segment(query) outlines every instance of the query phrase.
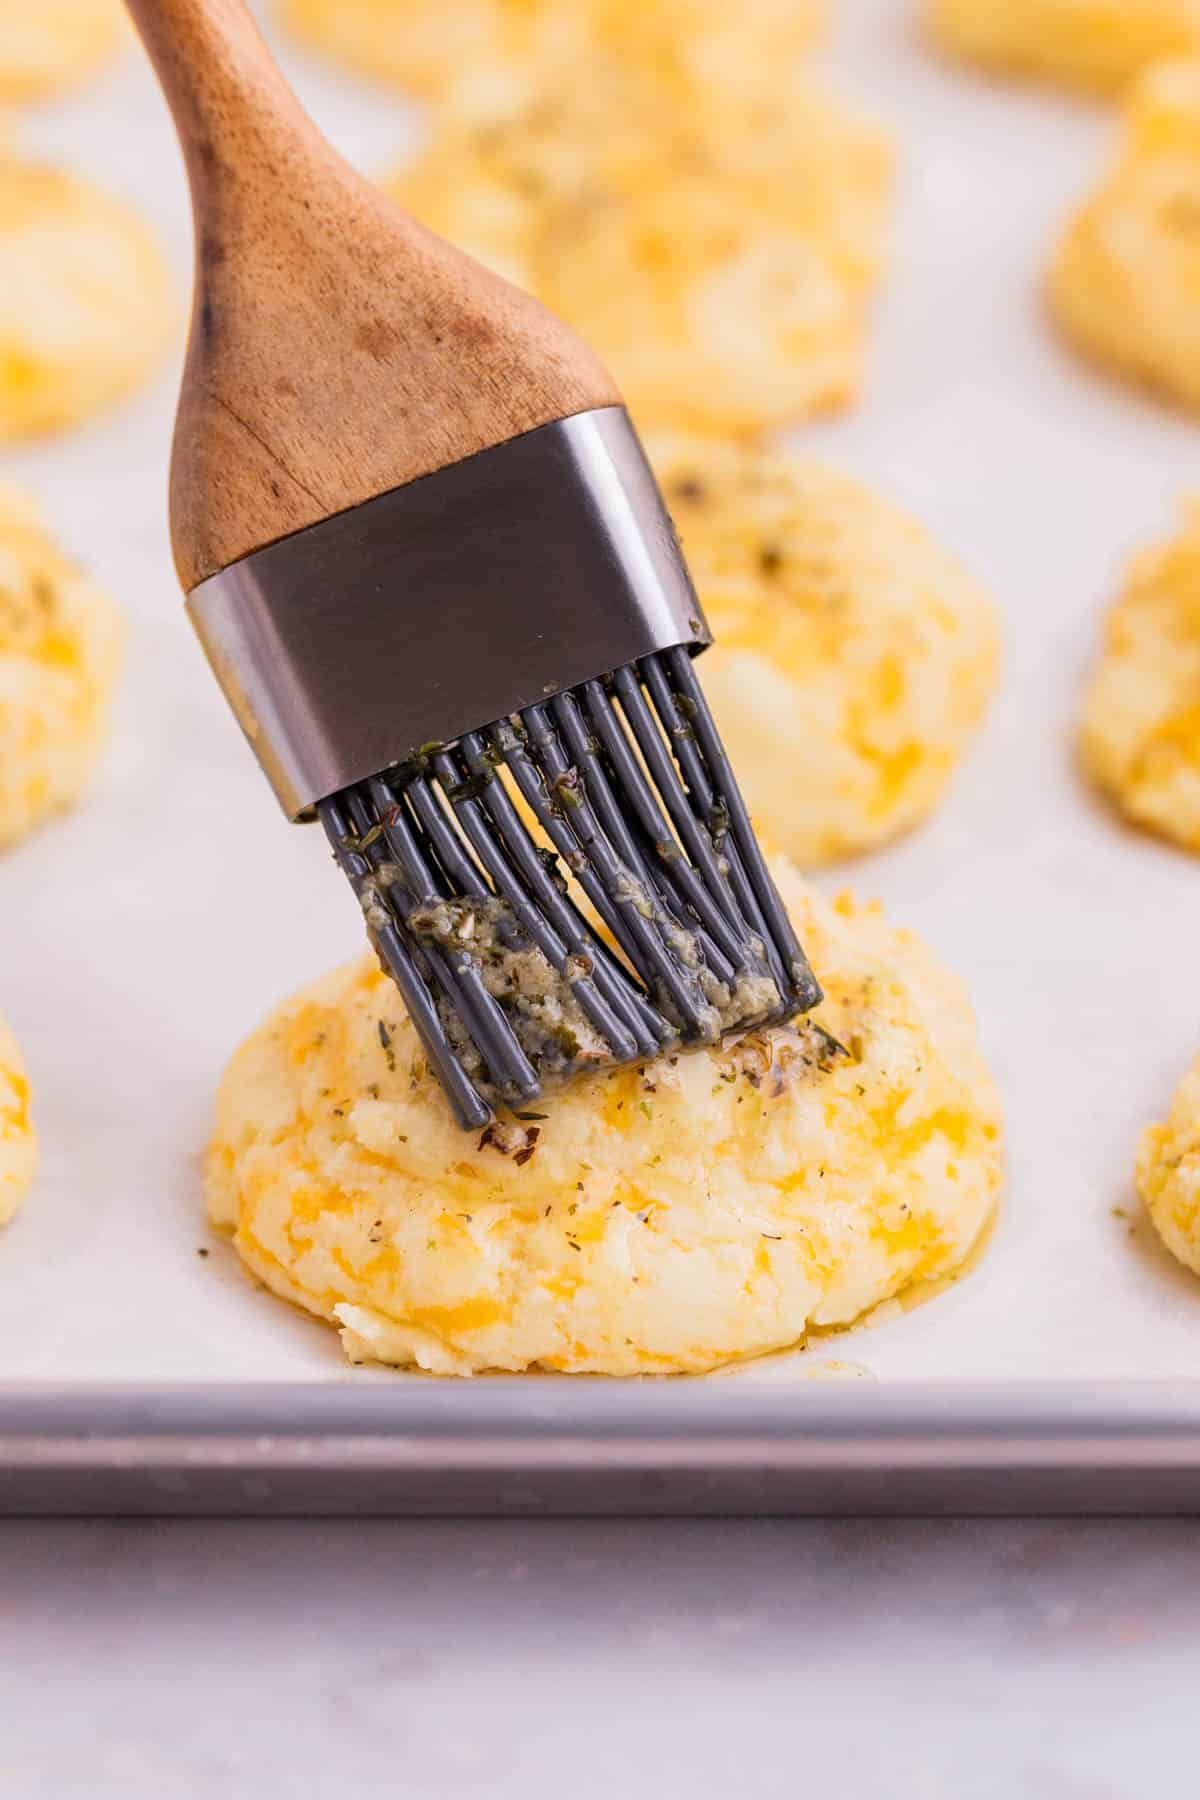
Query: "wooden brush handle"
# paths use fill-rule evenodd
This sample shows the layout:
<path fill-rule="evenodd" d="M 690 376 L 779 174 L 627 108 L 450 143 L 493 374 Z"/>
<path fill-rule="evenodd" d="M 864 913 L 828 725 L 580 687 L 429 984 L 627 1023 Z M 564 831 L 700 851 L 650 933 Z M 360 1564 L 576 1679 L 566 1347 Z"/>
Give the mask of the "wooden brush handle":
<path fill-rule="evenodd" d="M 171 521 L 176 564 L 185 590 L 267 543 L 537 426 L 621 399 L 609 375 L 577 337 L 533 300 L 423 229 L 351 168 L 321 137 L 288 89 L 242 0 L 127 0 L 172 110 L 186 163 L 195 218 L 196 276 L 191 332 L 171 462 Z"/>

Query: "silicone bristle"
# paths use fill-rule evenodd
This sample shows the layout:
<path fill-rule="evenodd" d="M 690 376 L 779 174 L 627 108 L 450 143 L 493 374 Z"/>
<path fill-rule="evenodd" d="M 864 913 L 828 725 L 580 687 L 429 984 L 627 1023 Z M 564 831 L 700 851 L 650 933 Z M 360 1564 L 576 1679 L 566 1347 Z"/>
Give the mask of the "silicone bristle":
<path fill-rule="evenodd" d="M 816 1004 L 821 993 L 775 888 L 686 649 L 653 655 L 445 745 L 426 746 L 413 758 L 321 803 L 318 810 L 337 859 L 355 889 L 378 955 L 397 985 L 460 1124 L 469 1129 L 488 1123 L 496 1106 L 520 1107 L 552 1082 L 792 1017 Z"/>

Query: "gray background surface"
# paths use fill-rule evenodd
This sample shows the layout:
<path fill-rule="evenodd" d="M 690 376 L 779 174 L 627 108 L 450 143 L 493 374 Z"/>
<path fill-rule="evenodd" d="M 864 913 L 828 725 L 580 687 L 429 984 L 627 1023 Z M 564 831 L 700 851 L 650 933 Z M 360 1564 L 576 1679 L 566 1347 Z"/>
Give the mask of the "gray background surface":
<path fill-rule="evenodd" d="M 836 1800 L 1140 1800 L 1194 1789 L 1196 1644 L 1200 1618 L 1200 1531 L 1188 1524 L 659 1522 L 504 1524 L 141 1524 L 0 1527 L 0 1796 L 15 1800 L 298 1800 L 336 1794 L 482 1800 L 794 1800 L 812 1791 Z"/>

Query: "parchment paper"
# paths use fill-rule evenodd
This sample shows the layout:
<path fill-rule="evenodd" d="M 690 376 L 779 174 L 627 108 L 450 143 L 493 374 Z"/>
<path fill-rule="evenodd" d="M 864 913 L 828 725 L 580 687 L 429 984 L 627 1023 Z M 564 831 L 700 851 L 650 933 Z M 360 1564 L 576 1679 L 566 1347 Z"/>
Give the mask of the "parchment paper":
<path fill-rule="evenodd" d="M 1178 499 L 1200 481 L 1200 427 L 1089 372 L 1055 341 L 1040 309 L 1041 270 L 1058 221 L 1102 165 L 1113 123 L 1107 110 L 946 69 L 921 47 L 900 0 L 846 0 L 830 78 L 892 120 L 903 150 L 894 267 L 879 304 L 865 404 L 845 418 L 796 434 L 804 449 L 889 491 L 958 548 L 993 586 L 1006 615 L 1007 659 L 1000 701 L 944 808 L 925 829 L 890 852 L 820 877 L 882 896 L 892 916 L 919 928 L 968 981 L 1008 1106 L 1012 1179 L 996 1235 L 978 1270 L 933 1303 L 752 1371 L 746 1379 L 788 1379 L 830 1356 L 858 1362 L 879 1377 L 1181 1376 L 1200 1364 L 1200 1283 L 1177 1269 L 1137 1218 L 1130 1179 L 1136 1137 L 1200 1047 L 1200 863 L 1121 829 L 1081 785 L 1072 767 L 1071 726 L 1099 620 L 1130 550 L 1171 528 Z M 63 535 L 127 607 L 133 629 L 115 746 L 90 803 L 7 856 L 0 867 L 0 999 L 30 1062 L 44 1160 L 21 1217 L 0 1239 L 0 1378 L 395 1378 L 346 1370 L 334 1335 L 251 1287 L 204 1227 L 197 1174 L 216 1080 L 227 1054 L 277 998 L 360 947 L 357 910 L 311 830 L 286 827 L 223 705 L 184 619 L 166 542 L 164 474 L 177 369 L 102 425 L 2 460 L 2 473 L 34 487 Z M 99 87 L 32 117 L 25 138 L 133 198 L 162 226 L 186 285 L 190 232 L 176 151 L 151 80 L 133 52 Z M 321 122 L 361 166 L 375 170 L 414 141 L 420 122 L 393 97 L 290 52 L 286 64 Z"/>

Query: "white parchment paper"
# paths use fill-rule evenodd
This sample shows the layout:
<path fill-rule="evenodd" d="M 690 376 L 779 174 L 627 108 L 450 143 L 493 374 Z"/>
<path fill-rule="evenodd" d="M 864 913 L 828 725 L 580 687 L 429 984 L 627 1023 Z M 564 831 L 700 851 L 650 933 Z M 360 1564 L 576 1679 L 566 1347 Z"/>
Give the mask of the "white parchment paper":
<path fill-rule="evenodd" d="M 945 69 L 920 47 L 901 0 L 846 0 L 829 76 L 893 122 L 903 152 L 894 267 L 879 306 L 866 402 L 850 416 L 797 434 L 806 450 L 889 491 L 962 551 L 993 586 L 1006 616 L 1007 662 L 999 703 L 944 808 L 925 830 L 889 852 L 821 877 L 882 896 L 894 917 L 918 927 L 968 980 L 1005 1097 L 1011 1133 L 1011 1184 L 996 1235 L 979 1269 L 933 1303 L 740 1377 L 786 1380 L 828 1355 L 854 1360 L 881 1377 L 1172 1376 L 1200 1366 L 1200 1283 L 1176 1268 L 1137 1218 L 1130 1177 L 1136 1137 L 1200 1047 L 1200 863 L 1122 830 L 1081 785 L 1072 766 L 1071 727 L 1101 613 L 1131 549 L 1171 527 L 1178 499 L 1200 481 L 1200 428 L 1082 368 L 1055 340 L 1041 315 L 1040 274 L 1057 223 L 1103 162 L 1113 123 L 1106 110 Z M 229 1050 L 279 996 L 360 947 L 356 908 L 311 830 L 286 827 L 227 713 L 183 618 L 165 534 L 165 470 L 176 368 L 102 425 L 0 462 L 41 496 L 57 529 L 128 608 L 132 644 L 114 749 L 92 801 L 6 857 L 0 867 L 0 999 L 30 1062 L 44 1159 L 22 1215 L 0 1240 L 0 1378 L 338 1378 L 347 1375 L 334 1335 L 250 1287 L 204 1225 L 197 1177 L 215 1082 Z M 26 139 L 135 199 L 159 223 L 178 263 L 183 308 L 190 231 L 176 150 L 149 76 L 133 53 L 97 88 L 29 120 Z M 412 142 L 419 123 L 392 97 L 288 52 L 286 65 L 318 117 L 351 158 L 374 170 Z"/>

